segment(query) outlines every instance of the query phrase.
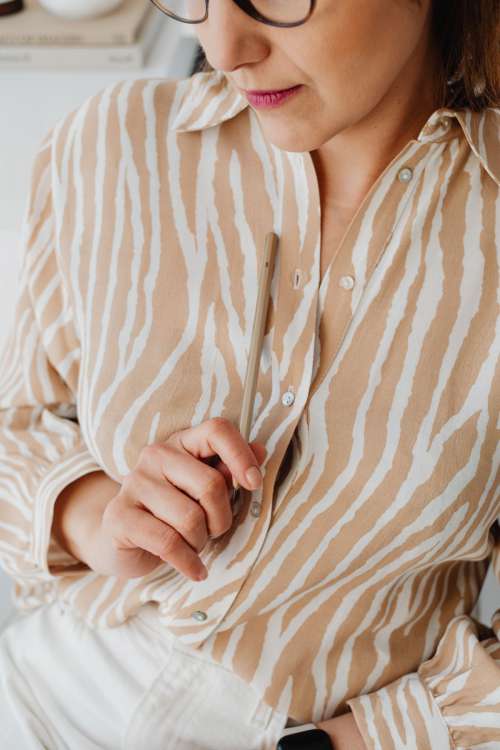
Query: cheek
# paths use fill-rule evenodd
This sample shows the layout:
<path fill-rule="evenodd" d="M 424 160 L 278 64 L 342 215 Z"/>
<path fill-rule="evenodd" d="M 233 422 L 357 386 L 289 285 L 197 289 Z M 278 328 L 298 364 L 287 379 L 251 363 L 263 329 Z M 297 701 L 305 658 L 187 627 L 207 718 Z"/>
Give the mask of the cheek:
<path fill-rule="evenodd" d="M 365 0 L 361 2 L 345 1 L 334 8 L 318 12 L 315 22 L 316 29 L 313 59 L 318 79 L 327 90 L 338 92 L 350 99 L 355 99 L 362 95 L 374 95 L 394 80 L 409 58 L 417 45 L 422 32 L 422 22 L 416 15 L 410 3 L 390 2 L 379 0 Z"/>

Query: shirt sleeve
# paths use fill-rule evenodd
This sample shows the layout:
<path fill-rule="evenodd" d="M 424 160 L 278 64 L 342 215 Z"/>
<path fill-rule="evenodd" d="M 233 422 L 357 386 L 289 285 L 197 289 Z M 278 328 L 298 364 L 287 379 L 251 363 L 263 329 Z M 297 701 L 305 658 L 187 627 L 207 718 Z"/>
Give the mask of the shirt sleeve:
<path fill-rule="evenodd" d="M 14 318 L 0 355 L 0 565 L 23 587 L 49 581 L 59 575 L 89 569 L 86 565 L 65 552 L 56 542 L 51 532 L 55 500 L 65 487 L 81 476 L 102 469 L 88 450 L 80 428 L 75 394 L 78 378 L 80 349 L 69 299 L 68 284 L 60 270 L 54 231 L 52 135 L 52 130 L 40 146 L 33 162 L 29 192 L 22 228 L 20 272 Z"/>
<path fill-rule="evenodd" d="M 500 607 L 493 614 L 491 628 L 468 615 L 455 616 L 448 624 L 432 657 L 422 663 L 414 673 L 406 674 L 383 688 L 346 701 L 350 707 L 368 750 L 400 750 L 406 748 L 413 750 L 469 750 L 475 748 L 500 749 Z M 497 520 L 492 529 L 494 544 L 490 563 L 500 581 L 500 534 Z"/>

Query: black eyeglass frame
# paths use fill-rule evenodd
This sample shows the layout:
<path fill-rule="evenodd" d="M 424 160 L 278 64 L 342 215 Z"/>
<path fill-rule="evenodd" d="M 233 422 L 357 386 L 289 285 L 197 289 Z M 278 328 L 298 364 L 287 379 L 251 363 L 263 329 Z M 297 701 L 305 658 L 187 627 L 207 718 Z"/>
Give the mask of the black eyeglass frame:
<path fill-rule="evenodd" d="M 316 0 L 309 0 L 310 5 L 308 13 L 302 20 L 295 22 L 283 22 L 273 21 L 262 15 L 254 6 L 250 0 L 233 0 L 243 11 L 256 20 L 271 26 L 284 27 L 295 27 L 301 25 L 307 21 L 312 14 L 316 4 Z M 184 19 L 176 15 L 162 6 L 159 0 L 150 0 L 161 12 L 177 21 L 185 23 L 196 24 L 203 22 L 208 18 L 208 10 L 209 0 L 205 0 L 205 14 L 201 19 L 197 20 Z"/>

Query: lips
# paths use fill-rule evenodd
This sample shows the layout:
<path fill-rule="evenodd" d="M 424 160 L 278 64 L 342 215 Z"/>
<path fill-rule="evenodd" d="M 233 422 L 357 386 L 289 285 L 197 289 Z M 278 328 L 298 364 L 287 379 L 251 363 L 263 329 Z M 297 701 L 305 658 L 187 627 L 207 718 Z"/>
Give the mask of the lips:
<path fill-rule="evenodd" d="M 302 90 L 302 84 L 288 89 L 283 89 L 273 92 L 262 93 L 254 94 L 256 93 L 245 92 L 245 95 L 251 105 L 259 109 L 269 109 L 279 106 L 292 97 L 296 96 L 298 91 Z"/>
<path fill-rule="evenodd" d="M 270 90 L 242 90 L 248 94 L 258 96 L 262 96 L 268 94 L 279 94 L 288 91 L 297 87 L 297 85 L 295 85 L 284 89 Z"/>

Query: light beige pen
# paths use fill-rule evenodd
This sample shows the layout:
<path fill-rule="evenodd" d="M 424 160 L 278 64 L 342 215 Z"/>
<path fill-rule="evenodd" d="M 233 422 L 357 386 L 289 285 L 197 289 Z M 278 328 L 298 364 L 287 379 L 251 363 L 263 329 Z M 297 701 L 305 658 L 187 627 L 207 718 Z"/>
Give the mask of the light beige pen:
<path fill-rule="evenodd" d="M 270 289 L 279 238 L 275 233 L 271 232 L 266 235 L 263 261 L 259 272 L 258 283 L 258 294 L 254 316 L 249 355 L 245 377 L 242 407 L 240 418 L 239 429 L 244 439 L 249 442 L 250 433 L 261 353 L 270 299 Z M 233 489 L 231 499 L 234 515 L 238 512 L 243 492 L 251 492 L 245 488 L 238 485 L 237 481 L 233 479 Z"/>

